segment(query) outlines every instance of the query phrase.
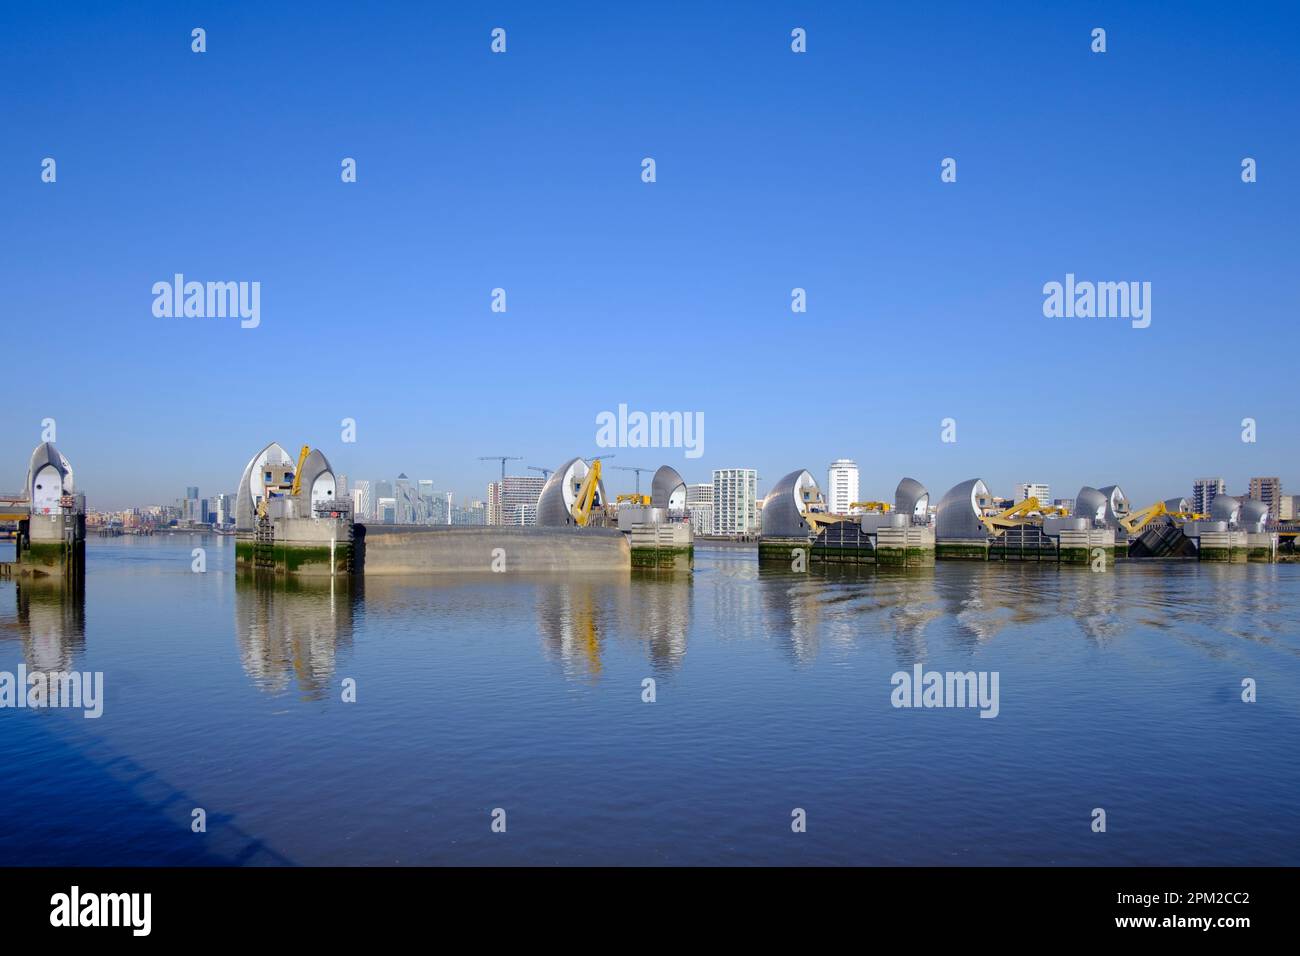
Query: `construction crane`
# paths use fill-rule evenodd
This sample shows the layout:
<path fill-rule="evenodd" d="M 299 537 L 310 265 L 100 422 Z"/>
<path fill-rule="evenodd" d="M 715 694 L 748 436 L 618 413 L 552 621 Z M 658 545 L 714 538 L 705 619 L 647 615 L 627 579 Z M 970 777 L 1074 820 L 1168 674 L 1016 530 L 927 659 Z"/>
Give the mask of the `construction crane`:
<path fill-rule="evenodd" d="M 1158 517 L 1165 516 L 1177 519 L 1192 520 L 1205 520 L 1208 516 L 1193 512 L 1175 511 L 1168 508 L 1164 502 L 1158 502 L 1153 505 L 1137 511 L 1131 511 L 1119 519 L 1119 523 L 1129 534 L 1135 534 L 1141 531 L 1145 526 Z"/>
<path fill-rule="evenodd" d="M 579 487 L 572 510 L 573 517 L 578 526 L 583 527 L 587 525 L 600 481 L 601 471 L 600 458 L 592 459 L 591 466 Z"/>
<path fill-rule="evenodd" d="M 980 516 L 980 520 L 989 533 L 1010 528 L 1041 523 L 1043 517 L 1051 515 L 1067 515 L 1066 509 L 1056 506 L 1040 504 L 1037 498 L 1031 496 L 1013 506 L 995 514 Z"/>
<path fill-rule="evenodd" d="M 499 460 L 501 463 L 501 479 L 503 485 L 506 475 L 506 462 L 509 460 L 522 460 L 522 456 L 504 456 L 498 455 L 496 456 L 479 456 L 479 460 Z"/>
<path fill-rule="evenodd" d="M 545 481 L 555 470 L 536 466 L 526 466 L 528 470 L 536 471 L 541 473 Z"/>
<path fill-rule="evenodd" d="M 655 470 L 650 468 L 629 466 L 613 466 L 616 470 L 635 471 L 635 486 L 636 494 L 640 496 L 640 475 L 642 472 Z"/>
<path fill-rule="evenodd" d="M 295 497 L 299 495 L 301 490 L 301 472 L 304 463 L 311 451 L 310 446 L 302 445 L 300 452 L 294 471 L 294 476 L 290 491 L 290 495 Z"/>

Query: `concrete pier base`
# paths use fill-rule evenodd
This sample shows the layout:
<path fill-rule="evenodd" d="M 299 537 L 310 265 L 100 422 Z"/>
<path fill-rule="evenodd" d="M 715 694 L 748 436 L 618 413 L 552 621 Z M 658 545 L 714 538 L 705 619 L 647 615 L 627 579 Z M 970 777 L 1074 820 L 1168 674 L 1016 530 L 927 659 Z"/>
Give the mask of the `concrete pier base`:
<path fill-rule="evenodd" d="M 238 533 L 236 540 L 236 564 L 239 569 L 303 575 L 336 576 L 352 573 L 355 567 L 353 526 L 350 518 L 306 517 L 259 518 L 255 531 Z"/>
<path fill-rule="evenodd" d="M 484 526 L 468 527 L 376 525 L 357 525 L 357 564 L 366 576 L 496 572 L 501 573 L 631 571 L 631 548 L 627 535 L 612 528 Z"/>
<path fill-rule="evenodd" d="M 812 549 L 812 539 L 805 537 L 763 537 L 759 539 L 758 552 L 759 563 L 782 563 L 789 567 L 798 557 L 797 553 L 801 551 L 805 564 L 810 561 Z"/>
<path fill-rule="evenodd" d="M 1270 532 L 1249 532 L 1247 536 L 1247 558 L 1248 562 L 1273 563 L 1278 561 L 1279 549 L 1279 534 Z"/>
<path fill-rule="evenodd" d="M 1241 531 L 1216 531 L 1214 532 L 1202 532 L 1198 537 L 1198 560 L 1205 562 L 1228 563 L 1243 563 L 1247 561 L 1249 552 L 1247 532 Z"/>
<path fill-rule="evenodd" d="M 910 526 L 901 528 L 882 527 L 875 532 L 876 547 L 875 551 L 876 563 L 882 566 L 913 567 L 933 566 L 936 556 L 936 543 L 933 529 L 928 527 Z"/>
<path fill-rule="evenodd" d="M 79 578 L 85 574 L 85 517 L 83 513 L 36 514 L 20 524 L 16 550 L 16 559 L 11 571 L 17 577 L 50 577 Z"/>
<path fill-rule="evenodd" d="M 1099 556 L 1107 567 L 1113 567 L 1121 551 L 1116 542 L 1116 535 L 1113 530 L 1092 528 L 1081 530 L 1064 530 L 1059 534 L 1057 543 L 1060 563 L 1070 565 L 1092 565 Z"/>
<path fill-rule="evenodd" d="M 682 522 L 636 525 L 631 528 L 629 536 L 631 567 L 636 568 L 655 568 L 669 570 L 689 570 L 693 568 L 694 543 L 689 524 Z"/>

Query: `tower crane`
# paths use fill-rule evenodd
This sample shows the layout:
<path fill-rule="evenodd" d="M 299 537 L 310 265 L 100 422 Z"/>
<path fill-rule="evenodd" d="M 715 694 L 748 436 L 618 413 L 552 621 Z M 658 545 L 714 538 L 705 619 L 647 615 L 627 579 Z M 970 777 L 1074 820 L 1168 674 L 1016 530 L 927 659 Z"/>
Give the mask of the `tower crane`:
<path fill-rule="evenodd" d="M 653 469 L 643 467 L 625 466 L 613 466 L 616 470 L 635 471 L 635 488 L 636 496 L 640 498 L 640 473 L 648 471 L 652 471 Z"/>
<path fill-rule="evenodd" d="M 506 475 L 506 462 L 509 460 L 522 460 L 522 456 L 511 456 L 495 455 L 493 456 L 479 456 L 479 460 L 499 460 L 501 463 L 501 479 L 503 485 Z"/>

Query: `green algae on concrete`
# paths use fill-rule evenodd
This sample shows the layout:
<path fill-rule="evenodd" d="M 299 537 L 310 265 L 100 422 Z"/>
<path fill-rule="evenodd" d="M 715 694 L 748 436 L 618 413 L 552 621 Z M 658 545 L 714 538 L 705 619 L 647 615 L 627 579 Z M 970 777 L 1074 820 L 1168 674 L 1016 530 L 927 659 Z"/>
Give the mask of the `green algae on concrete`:
<path fill-rule="evenodd" d="M 1104 566 L 1109 567 L 1114 566 L 1117 560 L 1118 548 L 1111 546 L 1095 546 L 1089 547 L 1062 547 L 1059 552 L 1059 559 L 1061 564 L 1076 565 L 1092 565 L 1096 552 L 1100 551 L 1104 559 Z"/>
<path fill-rule="evenodd" d="M 652 568 L 688 570 L 693 568 L 693 546 L 678 547 L 671 546 L 667 547 L 631 547 L 631 564 L 633 568 Z"/>
<path fill-rule="evenodd" d="M 1245 563 L 1247 559 L 1247 549 L 1243 547 L 1214 547 L 1202 546 L 1199 553 L 1199 560 L 1206 562 L 1227 563 Z"/>
<path fill-rule="evenodd" d="M 936 559 L 953 560 L 978 560 L 987 561 L 989 557 L 989 544 L 970 540 L 968 541 L 936 541 L 935 554 Z"/>
<path fill-rule="evenodd" d="M 930 548 L 916 547 L 897 548 L 891 547 L 878 547 L 875 552 L 876 556 L 876 563 L 881 566 L 898 567 L 917 567 L 933 565 L 936 557 L 935 550 Z"/>
<path fill-rule="evenodd" d="M 769 562 L 778 562 L 789 563 L 795 560 L 797 551 L 802 551 L 804 560 L 809 560 L 812 549 L 811 540 L 804 538 L 760 538 L 758 549 L 758 558 L 760 563 Z"/>
<path fill-rule="evenodd" d="M 352 542 L 337 542 L 333 548 L 333 564 L 331 568 L 331 547 L 327 545 L 298 545 L 277 541 L 263 546 L 252 540 L 241 540 L 236 542 L 236 565 L 255 569 L 296 574 L 348 574 L 351 568 L 353 552 Z"/>

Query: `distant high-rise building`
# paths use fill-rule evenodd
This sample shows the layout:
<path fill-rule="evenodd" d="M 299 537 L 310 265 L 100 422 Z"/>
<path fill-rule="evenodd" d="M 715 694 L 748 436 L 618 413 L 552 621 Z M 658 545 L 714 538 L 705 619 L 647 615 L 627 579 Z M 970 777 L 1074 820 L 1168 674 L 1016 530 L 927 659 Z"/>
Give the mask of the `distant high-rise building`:
<path fill-rule="evenodd" d="M 403 473 L 398 476 L 394 484 L 394 494 L 396 513 L 395 524 L 417 524 L 418 497 L 416 488 L 408 477 Z"/>
<path fill-rule="evenodd" d="M 1281 501 L 1280 513 L 1277 520 L 1288 521 L 1296 520 L 1297 515 L 1297 496 L 1293 495 L 1283 495 Z"/>
<path fill-rule="evenodd" d="M 349 480 L 347 474 L 340 473 L 337 477 L 334 497 L 339 500 L 345 500 L 349 498 Z"/>
<path fill-rule="evenodd" d="M 369 480 L 362 479 L 354 482 L 351 491 L 354 517 L 358 520 L 365 520 L 370 518 L 373 501 L 371 494 L 371 484 Z"/>
<path fill-rule="evenodd" d="M 537 503 L 546 480 L 540 476 L 505 476 L 504 481 L 492 482 L 488 488 L 488 523 L 495 525 L 537 525 Z"/>
<path fill-rule="evenodd" d="M 1269 520 L 1280 520 L 1282 509 L 1282 492 L 1280 478 L 1276 477 L 1252 477 L 1249 483 L 1249 498 L 1267 504 L 1269 508 Z"/>
<path fill-rule="evenodd" d="M 199 489 L 195 486 L 188 486 L 186 490 L 186 499 L 198 499 L 199 495 Z"/>
<path fill-rule="evenodd" d="M 472 501 L 468 507 L 455 507 L 452 512 L 452 523 L 458 525 L 465 525 L 480 526 L 488 524 L 487 506 L 485 502 L 477 499 Z"/>
<path fill-rule="evenodd" d="M 828 488 L 827 506 L 830 514 L 849 515 L 851 504 L 859 500 L 859 471 L 856 462 L 850 459 L 841 458 L 832 462 L 828 471 Z"/>
<path fill-rule="evenodd" d="M 223 526 L 233 521 L 234 517 L 231 508 L 232 496 L 225 493 L 217 494 L 216 501 L 216 510 L 215 521 L 219 526 Z"/>
<path fill-rule="evenodd" d="M 759 526 L 757 499 L 757 470 L 748 468 L 714 469 L 713 474 L 713 534 L 755 534 Z"/>
<path fill-rule="evenodd" d="M 375 507 L 375 520 L 383 524 L 396 524 L 397 506 L 396 499 L 392 497 L 376 498 Z"/>
<path fill-rule="evenodd" d="M 1050 487 L 1048 483 L 1028 482 L 1023 482 L 1016 485 L 1015 489 L 1014 502 L 1019 503 L 1031 497 L 1036 498 L 1040 504 L 1045 504 L 1050 501 Z"/>
<path fill-rule="evenodd" d="M 699 483 L 687 485 L 686 507 L 692 532 L 699 535 L 712 533 L 713 525 L 713 485 L 709 483 Z"/>
<path fill-rule="evenodd" d="M 1203 478 L 1193 481 L 1192 508 L 1195 513 L 1209 515 L 1211 505 L 1215 497 L 1226 492 L 1226 486 L 1223 478 Z"/>
<path fill-rule="evenodd" d="M 443 501 L 434 489 L 432 480 L 426 479 L 420 479 L 417 483 L 417 496 L 414 521 L 418 524 L 445 523 L 445 516 L 443 512 Z"/>

